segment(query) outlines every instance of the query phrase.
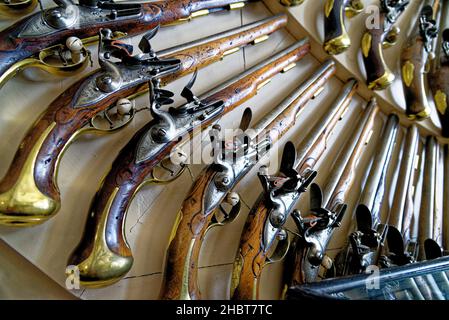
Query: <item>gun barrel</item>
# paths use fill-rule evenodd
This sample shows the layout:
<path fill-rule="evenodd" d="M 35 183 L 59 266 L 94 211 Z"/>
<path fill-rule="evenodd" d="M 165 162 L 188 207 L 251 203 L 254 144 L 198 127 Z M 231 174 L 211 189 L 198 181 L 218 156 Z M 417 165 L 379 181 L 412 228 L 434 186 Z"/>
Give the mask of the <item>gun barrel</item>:
<path fill-rule="evenodd" d="M 408 214 L 405 213 L 407 200 L 407 196 L 411 190 L 411 185 L 413 185 L 413 175 L 417 158 L 418 145 L 419 141 L 419 133 L 416 126 L 414 124 L 408 129 L 404 144 L 400 170 L 397 182 L 397 185 L 393 202 L 388 221 L 388 225 L 395 226 L 401 233 L 403 230 L 403 220 L 408 219 L 403 216 Z"/>
<path fill-rule="evenodd" d="M 295 119 L 301 114 L 300 112 L 309 99 L 308 91 L 315 91 L 311 89 L 317 86 L 322 87 L 335 72 L 336 68 L 334 60 L 327 60 L 304 82 L 299 87 L 293 91 L 275 108 L 256 124 L 253 126 L 253 130 L 249 131 L 249 138 L 254 139 L 258 136 L 265 135 L 263 132 L 270 128 L 271 124 L 276 124 L 276 119 L 285 114 L 286 109 L 290 106 L 292 106 L 292 111 Z M 277 125 L 272 132 L 283 134 L 281 128 Z M 272 138 L 277 139 L 273 134 L 269 134 Z"/>
<path fill-rule="evenodd" d="M 78 37 L 83 41 L 87 41 L 96 36 L 101 29 L 107 28 L 114 32 L 120 32 L 128 36 L 133 36 L 161 25 L 165 26 L 182 21 L 188 21 L 196 17 L 219 11 L 240 8 L 246 3 L 253 0 L 167 0 L 165 1 L 144 1 L 133 4 L 129 3 L 114 3 L 98 1 L 95 7 L 85 3 L 70 3 L 74 6 L 68 11 L 60 2 L 54 7 L 29 15 L 4 30 L 0 30 L 0 80 L 3 75 L 9 74 L 8 78 L 14 75 L 13 70 L 21 70 L 21 63 L 29 58 L 36 58 L 42 52 L 51 47 L 60 45 L 64 46 L 64 42 L 70 37 Z M 111 19 L 110 12 L 116 12 L 116 17 Z M 4 77 L 0 87 L 9 79 Z"/>
<path fill-rule="evenodd" d="M 438 150 L 438 144 L 434 136 L 430 136 L 426 139 L 425 156 L 425 167 L 423 183 L 421 208 L 420 213 L 419 229 L 418 233 L 419 249 L 418 255 L 420 260 L 424 259 L 425 257 L 424 243 L 426 239 L 433 239 L 433 225 L 435 206 L 436 170 Z"/>
<path fill-rule="evenodd" d="M 205 235 L 212 226 L 217 224 L 213 219 L 215 213 L 227 195 L 256 164 L 259 159 L 251 159 L 247 156 L 231 153 L 232 156 L 216 158 L 214 163 L 204 168 L 193 184 L 188 195 L 183 202 L 179 215 L 179 223 L 175 224 L 172 234 L 174 235 L 170 242 L 167 255 L 166 274 L 166 281 L 162 288 L 160 297 L 164 299 L 200 299 L 200 292 L 197 281 L 198 271 L 198 260 Z M 269 132 L 269 145 L 274 145 L 277 140 L 294 125 L 298 112 L 301 111 L 306 102 L 313 98 L 335 72 L 335 62 L 329 61 L 319 68 L 312 76 L 296 89 L 280 104 L 256 125 L 256 133 L 263 131 Z M 252 154 L 255 149 L 259 153 L 259 147 L 255 145 L 250 147 L 248 154 Z M 236 204 L 233 208 L 240 210 L 240 205 Z M 220 144 L 215 137 L 212 142 Z M 261 141 L 258 133 L 256 141 Z M 264 132 L 261 137 L 267 137 Z M 250 135 L 251 140 L 255 137 Z M 190 243 L 190 247 L 185 245 Z"/>
<path fill-rule="evenodd" d="M 442 0 L 441 18 L 440 23 L 440 30 L 442 31 L 446 29 L 449 29 L 449 1 L 447 0 Z"/>
<path fill-rule="evenodd" d="M 373 224 L 374 228 L 380 221 L 380 208 L 384 194 L 386 181 L 386 174 L 388 169 L 388 165 L 392 155 L 398 131 L 399 118 L 394 114 L 389 116 L 383 132 L 382 139 L 379 143 L 380 147 L 376 152 L 369 175 L 362 193 L 359 203 L 364 205 L 371 211 Z"/>
<path fill-rule="evenodd" d="M 159 163 L 170 154 L 171 150 L 178 144 L 178 138 L 172 140 L 166 143 L 153 143 L 144 138 L 152 133 L 152 128 L 159 123 L 152 121 L 139 130 L 123 149 L 119 153 L 112 166 L 111 170 L 106 174 L 102 184 L 91 205 L 90 214 L 87 219 L 84 234 L 79 244 L 69 259 L 69 264 L 79 266 L 81 285 L 88 287 L 95 287 L 108 285 L 119 280 L 128 272 L 132 265 L 133 259 L 131 250 L 122 231 L 126 220 L 127 211 L 134 195 L 145 182 L 151 182 L 152 174 Z M 218 101 L 223 101 L 223 110 L 218 113 L 212 113 L 199 124 L 193 127 L 208 127 L 214 121 L 240 105 L 255 95 L 258 87 L 281 72 L 294 63 L 303 58 L 308 51 L 309 45 L 307 41 L 300 41 L 275 56 L 251 68 L 242 74 L 210 91 L 209 95 L 200 100 L 205 105 L 212 105 Z M 109 256 L 107 262 L 100 256 L 96 254 L 95 248 L 102 248 Z M 179 137 L 186 138 L 194 128 L 179 131 Z"/>
<path fill-rule="evenodd" d="M 148 81 L 151 76 L 145 77 L 135 76 L 115 90 L 106 94 L 97 87 L 96 80 L 106 72 L 101 68 L 91 74 L 81 79 L 66 90 L 49 105 L 47 109 L 29 130 L 6 175 L 0 182 L 0 224 L 17 225 L 25 226 L 44 222 L 51 217 L 58 211 L 60 204 L 60 196 L 57 184 L 57 171 L 59 160 L 70 143 L 74 141 L 78 135 L 85 133 L 89 130 L 102 130 L 92 125 L 97 117 L 101 118 L 105 113 L 114 114 L 110 110 L 122 98 L 131 98 L 148 91 Z M 271 34 L 286 24 L 286 15 L 280 15 L 265 20 L 234 29 L 166 50 L 162 54 L 162 58 L 173 59 L 179 58 L 181 64 L 180 69 L 160 80 L 163 85 L 170 83 L 176 79 L 220 60 L 226 52 L 233 51 L 252 43 L 259 37 Z M 303 47 L 302 55 L 308 51 L 308 41 L 299 41 Z M 140 73 L 140 68 L 131 68 L 122 68 L 130 73 L 134 71 Z M 256 69 L 252 68 L 248 74 Z M 28 187 L 35 185 L 35 189 Z M 105 129 L 110 132 L 114 130 Z M 38 169 L 34 170 L 33 165 Z"/>
<path fill-rule="evenodd" d="M 365 145 L 372 132 L 373 123 L 378 112 L 378 108 L 376 100 L 372 99 L 369 103 L 352 136 L 354 138 L 349 140 L 341 151 L 333 167 L 331 176 L 328 179 L 323 194 L 323 203 L 326 208 L 333 208 L 337 202 L 344 202 L 345 195 L 349 188 L 347 184 L 343 180 L 347 181 L 352 179 L 354 173 L 350 169 L 345 170 L 351 158 L 354 164 L 357 163 L 361 151 Z M 347 176 L 343 177 L 345 171 L 349 174 Z"/>

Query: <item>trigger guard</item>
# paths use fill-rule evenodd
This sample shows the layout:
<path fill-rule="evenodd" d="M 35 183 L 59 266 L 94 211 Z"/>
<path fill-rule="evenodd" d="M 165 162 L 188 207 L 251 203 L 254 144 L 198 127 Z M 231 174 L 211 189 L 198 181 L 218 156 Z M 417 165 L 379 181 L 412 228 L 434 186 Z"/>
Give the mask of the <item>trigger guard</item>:
<path fill-rule="evenodd" d="M 134 118 L 136 113 L 136 109 L 130 109 L 132 110 L 128 117 L 124 122 L 119 124 L 120 125 L 114 125 L 114 122 L 108 114 L 107 111 L 111 110 L 110 109 L 106 109 L 108 110 L 103 111 L 103 119 L 109 123 L 111 127 L 107 128 L 102 128 L 98 127 L 95 123 L 95 119 L 101 115 L 99 114 L 97 115 L 90 120 L 90 130 L 95 131 L 102 133 L 112 133 L 120 130 L 129 125 Z"/>
<path fill-rule="evenodd" d="M 31 81 L 53 81 L 55 80 L 54 76 L 59 77 L 70 77 L 80 73 L 87 68 L 90 62 L 90 53 L 87 49 L 83 48 L 81 52 L 82 54 L 82 59 L 76 63 L 70 63 L 66 65 L 62 63 L 59 65 L 50 63 L 50 62 L 45 60 L 51 56 L 57 56 L 56 49 L 57 45 L 55 47 L 44 49 L 36 56 L 30 59 L 34 60 L 33 63 L 24 64 L 20 67 L 25 78 Z M 62 44 L 57 46 L 62 47 Z M 61 61 L 60 57 L 57 58 Z"/>
<path fill-rule="evenodd" d="M 229 216 L 221 221 L 220 222 L 217 218 L 217 214 L 220 209 L 222 212 L 226 212 L 225 211 L 221 205 L 221 203 L 217 209 L 216 209 L 211 222 L 209 226 L 206 231 L 206 233 L 211 229 L 215 227 L 222 226 L 224 226 L 233 222 L 239 215 L 241 211 L 241 200 L 239 200 L 239 201 L 236 205 L 232 206 L 230 211 L 227 215 Z"/>
<path fill-rule="evenodd" d="M 80 61 L 76 62 L 72 62 L 65 65 L 57 65 L 45 60 L 49 57 L 57 57 L 58 61 L 62 59 L 58 54 L 58 50 L 65 52 L 70 52 L 65 46 L 61 45 L 56 46 L 44 49 L 38 54 L 38 61 L 41 63 L 38 67 L 43 69 L 53 74 L 57 74 L 59 72 L 75 73 L 82 70 L 87 66 L 90 59 L 90 51 L 83 47 L 80 51 L 81 57 Z"/>
<path fill-rule="evenodd" d="M 283 260 L 286 256 L 289 250 L 291 242 L 289 233 L 287 231 L 286 236 L 287 237 L 283 240 L 278 241 L 278 242 L 274 251 L 267 259 L 266 263 L 264 264 L 266 265 L 279 262 Z"/>

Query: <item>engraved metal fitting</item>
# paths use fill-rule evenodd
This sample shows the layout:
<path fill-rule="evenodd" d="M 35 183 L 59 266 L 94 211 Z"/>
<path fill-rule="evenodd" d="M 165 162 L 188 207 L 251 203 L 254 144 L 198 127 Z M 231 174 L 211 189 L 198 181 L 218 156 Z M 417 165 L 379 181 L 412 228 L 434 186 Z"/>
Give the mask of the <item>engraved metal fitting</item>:
<path fill-rule="evenodd" d="M 153 119 L 152 124 L 147 131 L 142 137 L 137 150 L 137 162 L 144 161 L 156 155 L 161 146 L 170 141 L 180 138 L 191 131 L 200 123 L 210 121 L 222 112 L 224 107 L 223 101 L 205 102 L 201 101 L 188 89 L 192 97 L 188 98 L 184 93 L 187 103 L 178 107 L 161 108 L 164 106 L 173 104 L 173 93 L 167 90 L 160 89 L 160 83 L 159 79 L 152 79 L 149 83 L 150 109 Z M 188 85 L 192 84 L 191 80 Z"/>
<path fill-rule="evenodd" d="M 142 53 L 133 56 L 133 46 L 124 43 L 113 39 L 113 32 L 109 29 L 104 29 L 100 30 L 100 40 L 98 52 L 98 58 L 102 71 L 96 80 L 97 88 L 101 91 L 107 93 L 115 92 L 123 86 L 125 81 L 123 72 L 132 73 L 127 77 L 126 82 L 139 81 L 143 82 L 147 81 L 151 82 L 166 75 L 177 71 L 180 67 L 180 61 L 177 59 L 159 59 L 151 48 L 150 39 L 155 36 L 160 27 L 155 27 L 144 35 L 139 44 Z M 120 59 L 120 62 L 113 62 L 112 58 Z"/>

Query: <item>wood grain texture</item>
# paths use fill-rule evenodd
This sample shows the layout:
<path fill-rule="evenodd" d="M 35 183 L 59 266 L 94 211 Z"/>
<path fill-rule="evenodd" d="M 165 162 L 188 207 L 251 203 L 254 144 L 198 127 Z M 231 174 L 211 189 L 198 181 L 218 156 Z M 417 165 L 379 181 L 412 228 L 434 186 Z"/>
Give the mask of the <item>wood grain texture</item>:
<path fill-rule="evenodd" d="M 158 25 L 167 25 L 177 20 L 187 18 L 195 11 L 206 9 L 210 9 L 225 8 L 231 4 L 241 2 L 247 2 L 247 0 L 169 0 L 165 1 L 159 1 L 141 4 L 141 13 L 139 17 L 131 17 L 128 19 L 113 20 L 98 24 L 85 27 L 81 30 L 76 28 L 70 29 L 65 29 L 48 36 L 43 36 L 20 38 L 20 34 L 30 20 L 36 15 L 41 15 L 40 11 L 17 22 L 10 27 L 0 32 L 0 74 L 2 74 L 13 64 L 27 57 L 29 57 L 43 49 L 56 44 L 62 43 L 69 37 L 76 36 L 82 39 L 89 37 L 96 36 L 101 28 L 108 28 L 113 31 L 118 31 L 125 32 L 130 36 L 138 34 L 155 27 Z"/>
<path fill-rule="evenodd" d="M 393 29 L 391 24 L 390 28 L 384 29 L 384 24 L 386 20 L 386 13 L 381 11 L 379 18 L 379 27 L 368 28 L 362 38 L 362 54 L 365 70 L 366 70 L 367 84 L 370 89 L 382 90 L 389 86 L 394 78 L 392 71 L 389 68 L 384 59 L 383 50 L 383 45 L 387 38 L 388 33 Z"/>
<path fill-rule="evenodd" d="M 23 168 L 25 162 L 36 143 L 48 128 L 54 123 L 56 124 L 44 142 L 35 161 L 34 178 L 37 188 L 46 195 L 56 201 L 60 201 L 59 191 L 56 182 L 56 175 L 59 158 L 81 129 L 89 125 L 89 121 L 98 114 L 114 104 L 120 99 L 148 89 L 147 83 L 136 84 L 110 94 L 103 100 L 80 107 L 75 105 L 84 83 L 96 78 L 101 72 L 100 68 L 85 78 L 78 81 L 70 87 L 50 104 L 48 108 L 28 131 L 17 152 L 11 165 L 4 178 L 0 182 L 0 194 L 7 191 L 16 183 Z M 169 54 L 162 54 L 162 58 L 175 58 L 181 60 L 181 67 L 179 71 L 162 79 L 162 84 L 168 84 L 176 79 L 220 60 L 226 51 L 241 47 L 251 43 L 259 37 L 270 34 L 286 25 L 286 15 L 279 15 L 256 27 L 224 37 L 198 45 L 194 42 L 182 50 L 168 50 Z M 12 209 L 7 211 L 8 215 L 20 214 Z"/>
<path fill-rule="evenodd" d="M 232 298 L 236 300 L 246 300 L 259 299 L 259 289 L 260 279 L 264 265 L 267 263 L 269 248 L 265 248 L 263 242 L 263 235 L 266 223 L 271 211 L 271 205 L 267 203 L 265 194 L 261 194 L 251 209 L 244 227 L 242 234 L 234 268 L 234 272 L 239 276 L 234 293 Z M 303 177 L 312 170 L 328 148 L 328 139 L 346 108 L 349 104 L 356 91 L 356 85 L 343 102 L 338 107 L 326 127 L 323 127 L 325 119 L 319 121 L 315 126 L 321 126 L 319 135 L 313 141 L 313 132 L 302 142 L 311 146 L 304 155 L 302 159 L 299 159 L 296 168 L 295 168 L 299 175 Z M 278 172 L 278 176 L 283 174 Z M 298 196 L 296 200 L 300 200 Z"/>
<path fill-rule="evenodd" d="M 164 158 L 169 155 L 173 147 L 177 145 L 177 140 L 164 145 L 158 154 L 143 161 L 136 163 L 138 145 L 143 135 L 153 126 L 154 122 L 150 122 L 142 128 L 120 152 L 113 163 L 92 203 L 82 240 L 69 260 L 69 264 L 77 264 L 85 260 L 91 254 L 95 241 L 100 233 L 99 225 L 103 218 L 103 214 L 107 214 L 106 235 L 106 242 L 111 250 L 120 255 L 131 256 L 131 250 L 122 235 L 122 230 L 128 208 L 134 194 L 153 170 L 156 165 Z M 207 122 L 201 123 L 202 128 L 208 126 L 216 119 L 232 110 L 255 95 L 259 85 L 272 78 L 286 67 L 299 60 L 309 51 L 311 45 L 307 43 L 288 52 L 280 58 L 220 90 L 204 98 L 203 102 L 207 104 L 219 101 L 224 101 L 224 111 Z M 110 210 L 105 210 L 108 201 L 116 188 L 119 189 Z"/>
<path fill-rule="evenodd" d="M 239 273 L 238 284 L 232 296 L 232 300 L 259 300 L 260 277 L 261 278 L 263 269 L 267 261 L 269 251 L 263 246 L 263 232 L 268 218 L 271 211 L 265 200 L 263 193 L 256 201 L 254 205 L 251 209 L 247 218 L 240 241 L 236 259 L 241 263 L 241 269 Z"/>

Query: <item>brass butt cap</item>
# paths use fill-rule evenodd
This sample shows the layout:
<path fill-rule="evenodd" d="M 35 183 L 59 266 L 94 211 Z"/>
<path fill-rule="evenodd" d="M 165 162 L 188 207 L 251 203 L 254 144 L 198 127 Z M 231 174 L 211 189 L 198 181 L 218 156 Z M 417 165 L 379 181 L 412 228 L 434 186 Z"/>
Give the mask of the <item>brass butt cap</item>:
<path fill-rule="evenodd" d="M 102 256 L 97 256 L 94 254 L 90 256 L 85 260 L 79 264 L 71 265 L 69 266 L 71 267 L 75 266 L 79 271 L 79 275 L 80 285 L 85 288 L 102 288 L 113 284 L 121 280 L 130 270 L 133 264 L 133 257 L 122 257 L 110 252 Z"/>
<path fill-rule="evenodd" d="M 35 201 L 31 198 L 21 200 L 10 196 L 8 192 L 0 195 L 0 225 L 3 225 L 17 227 L 28 227 L 44 223 L 46 221 L 56 214 L 60 207 L 60 203 L 49 198 L 41 199 Z"/>

